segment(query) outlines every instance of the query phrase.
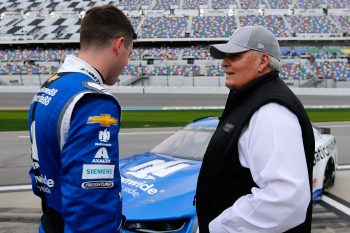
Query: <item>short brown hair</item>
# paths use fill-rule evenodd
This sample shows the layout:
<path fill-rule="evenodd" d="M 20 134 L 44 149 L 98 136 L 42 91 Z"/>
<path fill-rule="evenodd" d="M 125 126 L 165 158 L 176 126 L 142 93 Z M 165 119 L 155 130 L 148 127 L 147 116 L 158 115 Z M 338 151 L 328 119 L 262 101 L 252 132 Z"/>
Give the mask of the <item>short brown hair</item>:
<path fill-rule="evenodd" d="M 91 8 L 86 13 L 82 21 L 80 31 L 80 43 L 81 49 L 85 49 L 90 46 L 103 47 L 107 46 L 111 40 L 120 37 L 125 37 L 125 46 L 127 46 L 137 37 L 130 21 L 124 13 L 116 7 L 112 5 L 105 5 Z"/>

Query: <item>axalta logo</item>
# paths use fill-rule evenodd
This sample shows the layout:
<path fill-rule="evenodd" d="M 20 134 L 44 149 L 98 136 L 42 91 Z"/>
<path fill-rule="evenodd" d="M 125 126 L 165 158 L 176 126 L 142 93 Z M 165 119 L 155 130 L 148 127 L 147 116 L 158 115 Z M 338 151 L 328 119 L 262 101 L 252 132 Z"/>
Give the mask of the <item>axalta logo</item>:
<path fill-rule="evenodd" d="M 109 158 L 107 149 L 105 147 L 101 147 L 97 152 L 95 155 L 94 160 L 93 158 L 92 163 L 109 163 L 111 162 Z"/>
<path fill-rule="evenodd" d="M 191 165 L 183 162 L 185 161 L 181 160 L 173 161 L 168 161 L 157 159 L 144 163 L 143 163 L 134 167 L 129 168 L 126 173 L 140 179 L 150 179 L 155 180 L 155 176 L 160 177 L 164 177 L 170 174 L 178 171 L 186 167 L 190 166 Z"/>
<path fill-rule="evenodd" d="M 45 174 L 45 176 L 39 175 L 41 176 L 35 176 L 36 183 L 44 184 L 51 188 L 54 187 L 54 180 L 52 179 L 48 179 Z"/>

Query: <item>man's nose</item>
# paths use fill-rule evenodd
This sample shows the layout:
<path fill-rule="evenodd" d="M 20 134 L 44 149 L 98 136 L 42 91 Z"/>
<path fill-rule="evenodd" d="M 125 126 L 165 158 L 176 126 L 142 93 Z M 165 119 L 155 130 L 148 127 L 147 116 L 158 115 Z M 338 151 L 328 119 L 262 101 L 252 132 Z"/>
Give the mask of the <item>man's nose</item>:
<path fill-rule="evenodd" d="M 222 68 L 225 69 L 229 66 L 229 62 L 228 64 L 225 60 L 227 59 L 223 59 L 223 60 L 221 64 Z"/>

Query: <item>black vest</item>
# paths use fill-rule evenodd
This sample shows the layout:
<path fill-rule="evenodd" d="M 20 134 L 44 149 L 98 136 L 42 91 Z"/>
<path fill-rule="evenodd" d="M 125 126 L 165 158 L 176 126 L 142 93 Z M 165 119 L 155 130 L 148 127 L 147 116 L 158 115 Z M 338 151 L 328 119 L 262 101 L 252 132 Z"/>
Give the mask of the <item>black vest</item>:
<path fill-rule="evenodd" d="M 244 126 L 246 126 L 254 112 L 264 105 L 273 102 L 278 103 L 286 107 L 296 115 L 301 125 L 304 148 L 309 175 L 310 193 L 312 192 L 312 173 L 315 144 L 312 126 L 308 117 L 301 103 L 288 87 L 278 77 L 278 72 L 271 72 L 254 80 L 240 90 L 231 90 L 222 117 L 205 153 L 198 179 L 196 197 L 196 207 L 199 224 L 200 232 L 203 233 L 209 232 L 208 227 L 209 223 L 226 209 L 234 204 L 237 199 L 244 195 L 251 193 L 252 187 L 257 187 L 250 174 L 250 170 L 244 167 L 240 164 L 237 145 L 239 137 Z M 287 232 L 307 233 L 311 231 L 312 203 L 310 199 L 307 215 L 305 222 Z"/>

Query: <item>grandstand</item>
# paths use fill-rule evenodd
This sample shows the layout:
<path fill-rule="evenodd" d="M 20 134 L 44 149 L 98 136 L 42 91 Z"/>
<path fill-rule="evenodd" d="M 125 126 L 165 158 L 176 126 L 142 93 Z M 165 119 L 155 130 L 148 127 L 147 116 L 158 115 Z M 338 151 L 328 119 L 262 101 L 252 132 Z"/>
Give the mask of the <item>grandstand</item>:
<path fill-rule="evenodd" d="M 221 86 L 224 81 L 224 75 L 221 69 L 220 61 L 211 59 L 207 50 L 210 44 L 225 42 L 235 29 L 245 25 L 262 25 L 270 29 L 278 38 L 281 44 L 282 60 L 281 78 L 291 85 L 298 86 L 335 86 L 350 87 L 350 0 L 326 0 L 318 1 L 296 0 L 276 0 L 272 1 L 258 0 L 169 0 L 121 0 L 117 1 L 101 0 L 88 1 L 46 0 L 3 0 L 0 4 L 0 84 L 7 85 L 38 85 L 55 72 L 67 54 L 77 53 L 79 46 L 79 25 L 86 10 L 94 5 L 115 4 L 127 13 L 138 35 L 129 64 L 124 71 L 119 85 L 173 85 L 177 86 L 188 85 Z"/>

